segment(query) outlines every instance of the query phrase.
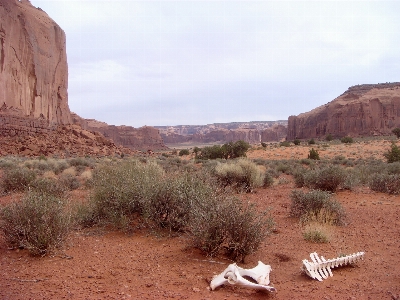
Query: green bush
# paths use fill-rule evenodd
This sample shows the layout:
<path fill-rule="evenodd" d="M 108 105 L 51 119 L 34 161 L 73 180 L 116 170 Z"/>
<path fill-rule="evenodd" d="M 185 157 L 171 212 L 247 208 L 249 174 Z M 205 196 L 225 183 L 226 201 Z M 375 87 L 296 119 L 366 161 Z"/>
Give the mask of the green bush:
<path fill-rule="evenodd" d="M 311 228 L 305 231 L 304 230 L 303 236 L 305 240 L 315 243 L 327 243 L 329 242 L 329 238 L 326 233 L 319 229 L 311 229 Z"/>
<path fill-rule="evenodd" d="M 318 151 L 313 148 L 309 151 L 308 158 L 308 159 L 317 160 L 319 160 L 320 159 Z"/>
<path fill-rule="evenodd" d="M 400 138 L 400 128 L 395 128 L 392 130 L 392 134 L 393 132 L 395 134 L 397 138 Z"/>
<path fill-rule="evenodd" d="M 300 190 L 293 190 L 290 196 L 291 200 L 290 215 L 293 217 L 300 218 L 303 222 L 312 221 L 317 221 L 334 225 L 344 225 L 345 213 L 340 203 L 331 199 L 331 193 L 318 190 L 311 190 L 310 192 L 306 193 Z"/>
<path fill-rule="evenodd" d="M 216 194 L 212 197 L 208 197 L 201 202 L 196 202 L 193 208 L 190 226 L 191 240 L 193 245 L 201 250 L 208 256 L 217 256 L 224 248 L 231 259 L 243 261 L 246 256 L 257 250 L 261 243 L 270 232 L 273 226 L 273 222 L 268 212 L 257 213 L 256 209 L 253 205 L 244 206 L 240 200 L 236 198 L 229 198 L 223 195 Z"/>
<path fill-rule="evenodd" d="M 342 144 L 343 143 L 353 143 L 353 138 L 352 138 L 348 136 L 344 137 L 341 139 Z"/>
<path fill-rule="evenodd" d="M 288 141 L 283 141 L 282 143 L 281 141 L 279 145 L 282 147 L 290 147 L 290 142 Z"/>
<path fill-rule="evenodd" d="M 316 144 L 315 140 L 313 138 L 309 140 L 308 143 L 309 145 Z"/>
<path fill-rule="evenodd" d="M 388 163 L 399 162 L 400 160 L 400 150 L 398 146 L 394 143 L 392 143 L 391 148 L 391 150 L 389 150 L 385 153 L 383 154 L 385 158 L 386 158 Z"/>
<path fill-rule="evenodd" d="M 327 141 L 332 141 L 333 139 L 333 138 L 332 134 L 328 134 L 325 139 Z"/>
<path fill-rule="evenodd" d="M 38 178 L 31 182 L 30 186 L 31 190 L 39 194 L 43 194 L 56 197 L 61 197 L 65 194 L 66 190 L 65 186 L 59 183 L 56 179 L 48 178 Z"/>
<path fill-rule="evenodd" d="M 11 168 L 5 169 L 4 174 L 2 180 L 2 187 L 5 193 L 9 192 L 24 191 L 28 188 L 30 183 L 36 178 L 36 174 L 34 171 L 30 170 L 25 167 L 15 167 Z"/>
<path fill-rule="evenodd" d="M 273 177 L 267 170 L 264 175 L 264 178 L 263 187 L 269 187 L 273 185 L 274 181 Z"/>
<path fill-rule="evenodd" d="M 11 203 L 1 210 L 1 220 L 0 227 L 4 234 L 6 241 L 10 246 L 28 249 L 31 254 L 36 255 L 45 255 L 51 250 L 61 245 L 67 236 L 70 228 L 71 218 L 65 209 L 65 201 L 61 198 L 55 197 L 51 195 L 31 192 L 26 195 L 21 201 Z"/>
<path fill-rule="evenodd" d="M 268 147 L 266 146 L 268 145 L 264 142 L 261 142 L 261 146 L 264 148 Z"/>
<path fill-rule="evenodd" d="M 301 143 L 302 142 L 298 139 L 296 139 L 293 141 L 294 145 L 300 145 Z"/>
<path fill-rule="evenodd" d="M 344 181 L 345 179 L 345 172 L 341 167 L 337 166 L 328 166 L 317 169 L 313 170 L 308 170 L 304 175 L 304 185 L 313 189 L 317 189 L 331 192 L 335 192 Z"/>
<path fill-rule="evenodd" d="M 265 175 L 255 163 L 249 160 L 245 159 L 240 159 L 235 161 L 226 163 L 218 163 L 215 169 L 215 174 L 219 182 L 224 186 L 231 186 L 235 187 L 238 191 L 251 192 L 254 188 L 263 186 L 264 182 L 264 177 Z"/>
<path fill-rule="evenodd" d="M 179 156 L 189 155 L 190 154 L 188 149 L 183 149 L 179 151 Z"/>
<path fill-rule="evenodd" d="M 383 174 L 375 173 L 370 180 L 369 186 L 371 190 L 391 194 L 399 194 L 400 192 L 400 174 Z"/>

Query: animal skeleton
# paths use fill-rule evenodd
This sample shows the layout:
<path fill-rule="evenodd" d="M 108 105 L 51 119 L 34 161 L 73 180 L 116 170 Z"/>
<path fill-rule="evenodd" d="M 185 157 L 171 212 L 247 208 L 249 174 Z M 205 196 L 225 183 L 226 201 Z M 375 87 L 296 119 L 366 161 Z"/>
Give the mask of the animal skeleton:
<path fill-rule="evenodd" d="M 218 287 L 224 284 L 229 283 L 233 285 L 237 285 L 242 286 L 247 288 L 251 288 L 261 290 L 266 290 L 272 292 L 277 290 L 273 287 L 268 285 L 270 282 L 269 278 L 269 274 L 272 269 L 269 265 L 266 265 L 259 261 L 257 266 L 252 269 L 245 269 L 238 267 L 235 263 L 228 266 L 221 274 L 214 276 L 214 277 L 210 284 L 211 290 L 213 290 Z M 244 278 L 243 276 L 249 277 L 255 280 L 258 283 L 254 283 Z"/>
<path fill-rule="evenodd" d="M 319 257 L 317 253 L 315 252 L 310 254 L 311 262 L 306 259 L 303 260 L 303 269 L 305 273 L 314 279 L 321 281 L 329 276 L 333 276 L 331 269 L 332 268 L 345 265 L 356 262 L 362 259 L 365 253 L 361 252 L 356 253 L 346 256 L 333 259 L 326 260 L 323 256 Z"/>

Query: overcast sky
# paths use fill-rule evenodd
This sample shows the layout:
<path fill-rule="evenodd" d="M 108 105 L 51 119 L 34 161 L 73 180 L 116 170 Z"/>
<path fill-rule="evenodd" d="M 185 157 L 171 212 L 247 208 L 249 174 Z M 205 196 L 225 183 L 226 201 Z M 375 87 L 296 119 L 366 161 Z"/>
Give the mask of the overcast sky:
<path fill-rule="evenodd" d="M 62 27 L 66 34 L 69 71 L 69 108 L 84 118 L 92 118 L 116 125 L 144 126 L 206 124 L 220 122 L 281 120 L 310 110 L 334 99 L 352 85 L 400 81 L 400 1 L 184 1 L 80 0 L 30 0 L 33 5 L 41 8 Z"/>

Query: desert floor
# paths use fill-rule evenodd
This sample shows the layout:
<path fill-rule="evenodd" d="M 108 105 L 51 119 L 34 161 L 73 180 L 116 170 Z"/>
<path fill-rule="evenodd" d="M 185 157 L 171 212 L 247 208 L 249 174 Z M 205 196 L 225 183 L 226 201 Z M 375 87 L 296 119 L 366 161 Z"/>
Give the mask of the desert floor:
<path fill-rule="evenodd" d="M 209 282 L 213 276 L 222 272 L 231 262 L 223 257 L 209 258 L 202 255 L 198 250 L 188 247 L 184 237 L 172 237 L 139 230 L 131 234 L 104 231 L 100 229 L 87 229 L 73 232 L 63 250 L 56 254 L 40 258 L 32 257 L 24 250 L 10 250 L 0 236 L 0 299 L 400 299 L 400 195 L 391 195 L 374 192 L 365 187 L 359 187 L 352 191 L 338 191 L 334 196 L 344 207 L 348 216 L 348 225 L 340 227 L 325 227 L 331 238 L 329 243 L 317 244 L 304 241 L 302 234 L 303 228 L 296 219 L 289 218 L 290 194 L 295 187 L 291 176 L 281 175 L 272 187 L 258 190 L 254 193 L 240 196 L 243 200 L 256 203 L 262 209 L 270 207 L 277 228 L 264 242 L 257 252 L 247 257 L 246 262 L 239 265 L 245 268 L 253 268 L 260 261 L 273 267 L 270 274 L 271 284 L 277 289 L 276 293 L 259 292 L 229 285 L 210 291 Z M 310 278 L 301 272 L 302 259 L 309 259 L 310 252 L 316 252 L 328 259 L 344 254 L 350 254 L 365 250 L 365 259 L 355 265 L 333 269 L 333 276 L 321 282 Z M 390 148 L 390 141 L 369 141 L 349 145 L 339 144 L 319 148 L 321 158 L 341 156 L 348 158 L 370 158 L 383 159 L 382 153 Z M 273 159 L 306 158 L 310 147 L 277 147 L 269 145 L 266 150 L 252 150 L 247 157 Z M 72 193 L 71 197 L 82 198 L 86 196 L 85 191 L 79 190 Z M 10 195 L 0 199 L 0 203 L 10 202 Z"/>

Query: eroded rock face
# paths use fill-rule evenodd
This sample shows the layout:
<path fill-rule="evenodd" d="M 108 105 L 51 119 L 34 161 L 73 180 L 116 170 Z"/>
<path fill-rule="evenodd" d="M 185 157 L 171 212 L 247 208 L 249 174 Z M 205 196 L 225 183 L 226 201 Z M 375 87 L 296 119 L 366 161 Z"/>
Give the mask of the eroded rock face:
<path fill-rule="evenodd" d="M 72 113 L 73 122 L 86 130 L 99 132 L 118 146 L 126 147 L 132 150 L 158 150 L 167 149 L 162 139 L 158 129 L 152 127 L 146 126 L 140 128 L 136 128 L 129 126 L 122 126 L 108 125 L 107 123 L 98 121 L 93 119 L 84 119 L 74 113 Z"/>
<path fill-rule="evenodd" d="M 28 0 L 0 0 L 0 105 L 2 114 L 12 114 L 16 116 L 33 118 L 47 122 L 49 127 L 61 124 L 71 124 L 71 117 L 68 105 L 68 96 L 67 92 L 68 82 L 68 75 L 66 51 L 66 39 L 64 31 L 42 10 L 31 5 Z"/>
<path fill-rule="evenodd" d="M 400 83 L 386 83 L 382 84 L 369 84 L 350 87 L 347 91 L 332 101 L 309 112 L 301 114 L 297 116 L 290 116 L 288 120 L 288 132 L 287 139 L 292 140 L 296 138 L 302 139 L 315 138 L 322 138 L 329 134 L 335 137 L 352 136 L 361 136 L 384 135 L 391 134 L 392 129 L 400 126 Z"/>

